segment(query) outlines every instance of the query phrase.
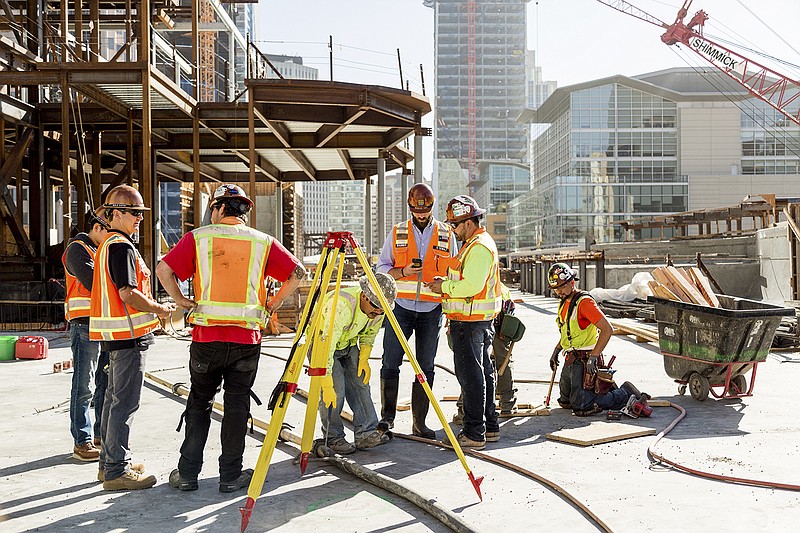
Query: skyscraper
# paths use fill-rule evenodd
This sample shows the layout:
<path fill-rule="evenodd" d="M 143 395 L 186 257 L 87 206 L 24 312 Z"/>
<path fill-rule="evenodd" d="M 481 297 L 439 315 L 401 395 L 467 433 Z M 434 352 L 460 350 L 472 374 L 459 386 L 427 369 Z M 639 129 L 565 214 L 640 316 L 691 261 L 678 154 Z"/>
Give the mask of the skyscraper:
<path fill-rule="evenodd" d="M 434 9 L 436 92 L 436 125 L 435 130 L 436 186 L 440 199 L 464 193 L 468 184 L 479 203 L 489 205 L 490 175 L 482 175 L 496 164 L 524 162 L 527 156 L 525 127 L 515 120 L 526 106 L 525 73 L 527 0 L 425 0 L 423 4 Z M 470 180 L 468 172 L 474 173 Z"/>

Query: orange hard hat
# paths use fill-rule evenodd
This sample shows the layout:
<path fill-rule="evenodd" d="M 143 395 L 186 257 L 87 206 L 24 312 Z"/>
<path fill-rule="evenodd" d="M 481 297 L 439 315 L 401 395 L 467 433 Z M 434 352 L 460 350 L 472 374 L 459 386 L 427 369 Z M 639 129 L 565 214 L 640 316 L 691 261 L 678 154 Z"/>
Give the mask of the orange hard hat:
<path fill-rule="evenodd" d="M 431 211 L 435 201 L 435 197 L 431 187 L 423 183 L 414 184 L 409 190 L 408 195 L 408 205 L 412 213 L 427 213 Z"/>
<path fill-rule="evenodd" d="M 459 195 L 450 200 L 446 210 L 447 222 L 452 223 L 456 223 L 485 214 L 486 210 L 479 207 L 477 203 L 472 197 L 465 195 Z"/>

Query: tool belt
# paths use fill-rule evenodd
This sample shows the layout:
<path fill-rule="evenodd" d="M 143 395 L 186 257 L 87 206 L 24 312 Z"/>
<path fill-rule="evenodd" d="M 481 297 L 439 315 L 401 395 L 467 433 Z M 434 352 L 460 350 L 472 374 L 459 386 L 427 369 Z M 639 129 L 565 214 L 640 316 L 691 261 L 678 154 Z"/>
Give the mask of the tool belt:
<path fill-rule="evenodd" d="M 587 361 L 590 356 L 591 350 L 567 350 L 565 356 L 565 366 L 570 366 L 576 359 L 584 363 Z"/>
<path fill-rule="evenodd" d="M 613 379 L 609 382 L 607 375 L 598 380 L 599 372 L 595 374 L 589 373 L 586 369 L 586 363 L 591 355 L 591 350 L 571 350 L 567 352 L 565 359 L 565 365 L 570 365 L 576 360 L 582 362 L 584 367 L 582 388 L 586 390 L 592 390 L 599 394 L 605 394 L 611 387 L 613 383 Z M 599 368 L 604 366 L 602 355 L 597 357 L 597 366 Z"/>

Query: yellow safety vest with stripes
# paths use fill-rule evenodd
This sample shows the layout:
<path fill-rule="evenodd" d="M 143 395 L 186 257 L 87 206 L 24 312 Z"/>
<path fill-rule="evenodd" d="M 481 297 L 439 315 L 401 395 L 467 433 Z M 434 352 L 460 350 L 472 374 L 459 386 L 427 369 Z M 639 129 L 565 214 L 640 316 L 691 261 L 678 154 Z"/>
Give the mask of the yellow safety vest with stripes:
<path fill-rule="evenodd" d="M 268 296 L 264 274 L 272 242 L 271 236 L 242 224 L 227 224 L 221 223 L 192 230 L 196 252 L 196 271 L 193 280 L 195 299 L 198 305 L 189 318 L 189 322 L 202 326 L 235 326 L 253 330 L 265 329 L 269 317 L 266 306 Z"/>
<path fill-rule="evenodd" d="M 598 336 L 598 331 L 596 326 L 590 323 L 586 329 L 581 329 L 578 320 L 578 309 L 580 302 L 586 298 L 592 298 L 587 293 L 583 293 L 578 296 L 574 304 L 567 308 L 567 312 L 572 311 L 570 315 L 564 321 L 562 318 L 565 301 L 561 301 L 559 305 L 556 317 L 556 322 L 560 332 L 561 342 L 560 340 L 561 347 L 565 350 L 585 350 L 594 348 L 596 344 Z"/>
<path fill-rule="evenodd" d="M 124 303 L 110 276 L 108 257 L 110 246 L 117 244 L 125 244 L 134 250 L 137 260 L 136 269 L 137 289 L 148 297 L 152 298 L 150 279 L 151 273 L 140 254 L 129 240 L 119 233 L 110 233 L 108 238 L 101 244 L 95 255 L 95 267 L 91 300 L 90 321 L 90 340 L 108 341 L 134 339 L 141 337 L 159 328 L 160 324 L 156 314 L 141 311 Z"/>
<path fill-rule="evenodd" d="M 462 267 L 469 259 L 470 251 L 476 246 L 482 246 L 491 252 L 492 260 L 489 275 L 482 290 L 474 296 L 465 298 L 453 298 L 445 294 L 442 299 L 443 311 L 449 319 L 459 321 L 479 321 L 492 320 L 500 311 L 502 305 L 501 284 L 499 272 L 498 253 L 496 246 L 492 238 L 486 233 L 485 228 L 479 228 L 460 250 L 457 258 L 458 262 L 455 266 L 451 266 L 448 272 L 448 279 L 455 281 L 463 280 Z"/>

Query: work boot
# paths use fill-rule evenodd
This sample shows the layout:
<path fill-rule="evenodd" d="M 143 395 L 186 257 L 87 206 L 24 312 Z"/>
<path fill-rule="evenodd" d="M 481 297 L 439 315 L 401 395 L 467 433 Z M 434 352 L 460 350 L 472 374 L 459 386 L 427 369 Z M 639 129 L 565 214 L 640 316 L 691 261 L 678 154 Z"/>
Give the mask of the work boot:
<path fill-rule="evenodd" d="M 81 461 L 90 462 L 99 461 L 100 450 L 96 448 L 92 442 L 88 442 L 80 445 L 74 445 L 72 457 Z"/>
<path fill-rule="evenodd" d="M 604 410 L 597 405 L 598 404 L 593 404 L 591 407 L 585 410 L 574 410 L 573 412 L 576 416 L 581 417 L 588 417 L 600 413 Z"/>
<path fill-rule="evenodd" d="M 485 446 L 486 441 L 479 441 L 471 439 L 462 432 L 455 436 L 458 443 L 461 448 L 467 448 L 472 449 L 477 451 L 482 450 Z M 449 446 L 452 446 L 448 436 L 445 436 L 443 443 Z"/>
<path fill-rule="evenodd" d="M 253 469 L 244 469 L 235 480 L 224 482 L 220 480 L 219 487 L 219 492 L 226 493 L 235 492 L 243 488 L 248 487 L 251 481 L 253 473 Z"/>
<path fill-rule="evenodd" d="M 196 478 L 192 479 L 187 479 L 182 477 L 178 469 L 174 469 L 170 474 L 169 479 L 169 485 L 182 491 L 193 491 L 198 489 L 198 482 Z"/>
<path fill-rule="evenodd" d="M 96 437 L 98 436 L 94 437 L 93 442 L 94 446 L 99 449 L 101 445 L 101 441 L 100 437 Z"/>
<path fill-rule="evenodd" d="M 457 413 L 453 415 L 452 419 L 452 423 L 456 425 L 463 425 L 463 414 L 461 413 Z"/>
<path fill-rule="evenodd" d="M 356 451 L 356 447 L 354 444 L 347 442 L 345 438 L 340 438 L 329 441 L 325 446 L 333 452 L 337 454 L 344 455 L 351 454 Z"/>
<path fill-rule="evenodd" d="M 412 416 L 413 420 L 412 431 L 413 435 L 428 439 L 435 439 L 436 435 L 434 431 L 426 426 L 425 421 L 429 408 L 430 402 L 421 383 L 415 381 L 412 386 L 411 404 Z"/>
<path fill-rule="evenodd" d="M 135 472 L 139 474 L 143 474 L 145 470 L 145 466 L 142 463 L 130 464 L 130 470 Z M 105 482 L 104 469 L 100 468 L 98 471 L 97 480 L 100 482 Z"/>
<path fill-rule="evenodd" d="M 635 396 L 639 400 L 648 400 L 652 397 L 646 393 L 641 393 L 633 384 L 628 381 L 626 381 L 619 387 L 624 391 L 630 395 Z"/>
<path fill-rule="evenodd" d="M 381 387 L 381 420 L 378 422 L 377 429 L 382 432 L 388 431 L 393 428 L 396 412 L 399 383 L 399 378 L 387 379 L 380 379 Z"/>
<path fill-rule="evenodd" d="M 500 440 L 500 431 L 486 431 L 485 436 L 486 442 L 496 442 Z"/>
<path fill-rule="evenodd" d="M 569 401 L 561 400 L 563 399 L 559 398 L 557 400 L 558 405 L 563 409 L 571 409 L 571 405 Z"/>
<path fill-rule="evenodd" d="M 108 491 L 123 490 L 134 490 L 147 489 L 153 487 L 157 481 L 156 477 L 152 475 L 148 476 L 129 470 L 121 476 L 111 480 L 105 480 L 103 483 L 103 489 Z"/>
<path fill-rule="evenodd" d="M 389 436 L 376 430 L 367 434 L 366 436 L 356 439 L 355 447 L 360 450 L 368 449 L 389 442 L 390 438 Z"/>

